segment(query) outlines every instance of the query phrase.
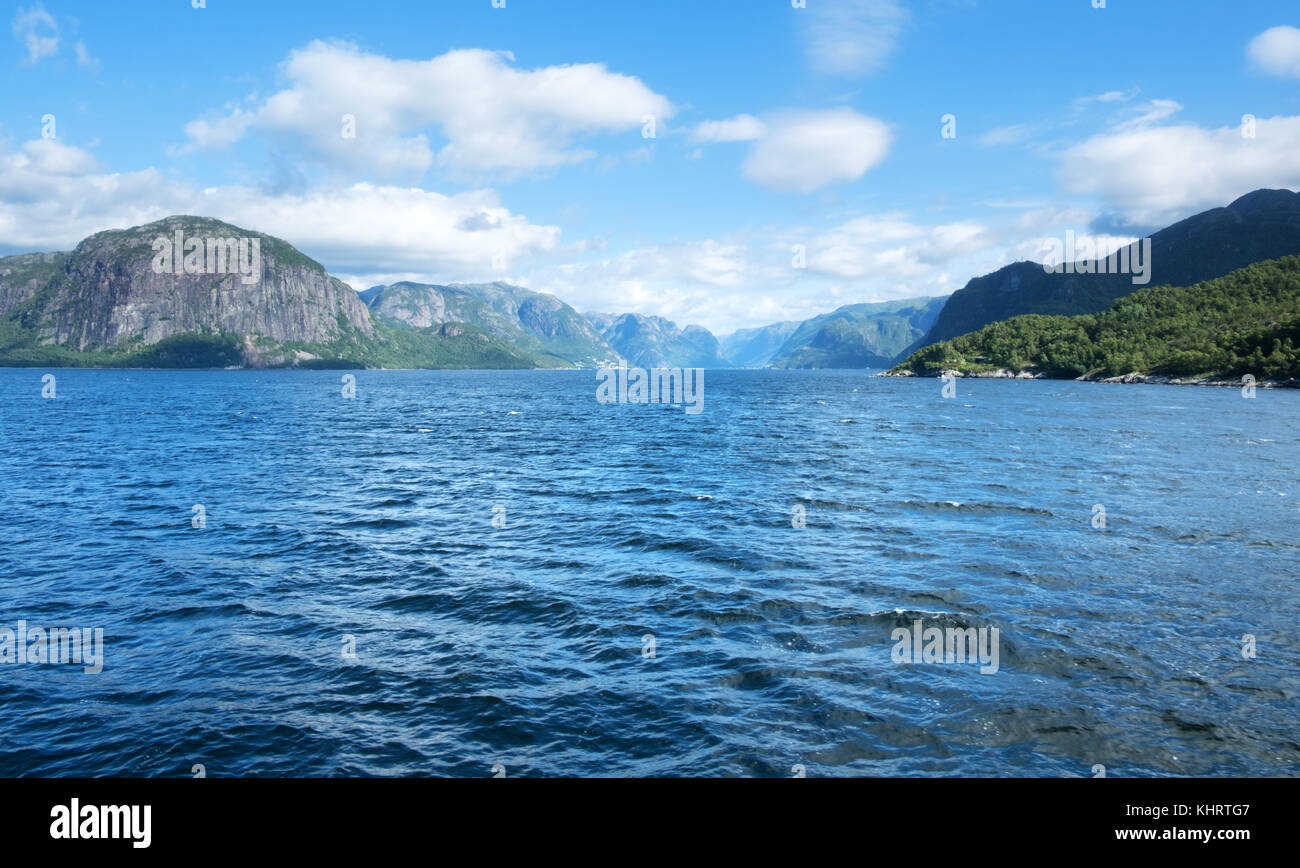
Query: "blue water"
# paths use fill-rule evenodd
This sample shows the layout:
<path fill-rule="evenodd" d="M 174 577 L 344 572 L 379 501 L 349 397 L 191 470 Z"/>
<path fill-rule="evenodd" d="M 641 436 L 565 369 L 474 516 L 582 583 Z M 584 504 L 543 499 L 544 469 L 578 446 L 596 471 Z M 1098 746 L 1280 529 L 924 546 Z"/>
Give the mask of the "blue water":
<path fill-rule="evenodd" d="M 1089 775 L 1098 763 L 1111 775 L 1300 775 L 1300 642 L 1296 626 L 1300 509 L 1300 392 L 1262 390 L 1250 401 L 1234 389 L 960 380 L 956 399 L 942 399 L 938 380 L 879 379 L 858 372 L 708 372 L 701 415 L 677 407 L 598 405 L 593 372 L 357 372 L 357 397 L 343 399 L 339 372 L 57 371 L 57 397 L 41 398 L 41 371 L 0 370 L 0 625 L 102 627 L 106 662 L 98 676 L 73 665 L 0 664 L 0 775 L 186 776 L 200 763 L 208 776 L 387 775 L 526 776 L 788 776 L 801 764 L 809 775 Z M 990 675 L 969 664 L 895 664 L 891 631 L 916 621 L 1000 629 L 1000 670 Z M 1256 659 L 1242 658 L 1242 635 L 1256 636 Z M 206 528 L 191 527 L 193 505 L 205 506 Z M 806 508 L 807 527 L 791 527 L 793 506 Z M 1094 503 L 1106 508 L 1106 528 L 1092 527 Z M 355 637 L 356 658 L 343 657 L 344 636 Z"/>

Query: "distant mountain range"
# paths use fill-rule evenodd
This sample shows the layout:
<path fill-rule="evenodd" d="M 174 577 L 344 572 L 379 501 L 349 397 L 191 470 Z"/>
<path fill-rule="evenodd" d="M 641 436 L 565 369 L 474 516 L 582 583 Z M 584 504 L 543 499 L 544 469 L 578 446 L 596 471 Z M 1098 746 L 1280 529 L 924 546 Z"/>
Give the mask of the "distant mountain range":
<path fill-rule="evenodd" d="M 672 322 L 661 317 L 636 314 L 613 315 L 588 312 L 587 318 L 600 332 L 602 338 L 631 366 L 646 368 L 664 368 L 681 367 L 708 368 L 729 367 L 730 363 L 720 352 L 718 340 L 709 330 L 691 324 L 681 330 Z"/>
<path fill-rule="evenodd" d="M 558 298 L 504 283 L 440 286 L 405 282 L 386 286 L 373 287 L 360 293 L 360 297 L 372 314 L 382 323 L 397 328 L 421 331 L 454 323 L 469 324 L 533 356 L 537 364 L 560 367 L 577 366 L 595 367 L 616 362 L 617 354 L 585 318 Z"/>
<path fill-rule="evenodd" d="M 785 322 L 733 334 L 724 341 L 725 353 L 742 366 L 807 369 L 888 367 L 927 334 L 945 303 L 946 297 L 848 305 L 802 322 Z"/>
<path fill-rule="evenodd" d="M 726 367 L 713 334 L 695 325 L 682 329 L 662 318 L 632 314 L 595 318 L 601 329 L 560 299 L 506 283 L 438 285 L 402 283 L 355 292 L 285 241 L 208 218 L 179 215 L 135 228 L 102 232 L 85 239 L 71 252 L 28 254 L 0 258 L 0 365 L 174 367 L 326 367 L 493 368 L 596 367 L 625 361 L 642 367 Z"/>
<path fill-rule="evenodd" d="M 201 217 L 175 216 L 140 227 L 96 233 L 70 252 L 25 254 L 0 258 L 0 365 L 50 366 L 499 368 L 596 367 L 620 362 L 640 367 L 889 368 L 920 349 L 1022 314 L 1095 315 L 1141 287 L 1127 274 L 1047 273 L 1039 263 L 1019 262 L 974 279 L 950 297 L 847 305 L 804 321 L 787 321 L 739 331 L 719 339 L 706 329 L 641 314 L 581 313 L 554 296 L 503 283 L 435 285 L 403 282 L 356 292 L 284 240 Z M 1300 253 L 1300 194 L 1282 190 L 1260 190 L 1161 230 L 1151 237 L 1151 287 L 1165 284 L 1189 286 L 1258 262 Z"/>
<path fill-rule="evenodd" d="M 802 325 L 802 321 L 784 321 L 761 327 L 742 329 L 720 338 L 720 348 L 725 357 L 738 367 L 763 367 L 775 356 L 792 333 Z"/>

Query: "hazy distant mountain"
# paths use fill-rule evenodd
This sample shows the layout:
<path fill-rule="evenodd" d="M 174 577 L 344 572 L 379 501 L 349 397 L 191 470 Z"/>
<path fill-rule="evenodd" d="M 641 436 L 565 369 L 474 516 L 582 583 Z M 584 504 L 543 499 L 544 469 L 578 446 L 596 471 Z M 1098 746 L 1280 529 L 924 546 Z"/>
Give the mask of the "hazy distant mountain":
<path fill-rule="evenodd" d="M 769 363 L 789 337 L 802 323 L 798 321 L 786 321 L 759 327 L 739 330 L 720 339 L 720 348 L 723 355 L 735 365 L 742 367 L 762 367 Z"/>
<path fill-rule="evenodd" d="M 1215 278 L 1253 263 L 1300 253 L 1300 195 L 1286 190 L 1257 190 L 1222 208 L 1212 209 L 1182 221 L 1151 235 L 1152 276 L 1147 288 L 1162 285 L 1187 286 Z M 1105 311 L 1114 300 L 1144 287 L 1133 284 L 1131 274 L 1048 274 L 1040 263 L 1018 262 L 970 281 L 964 288 L 954 293 L 922 345 L 948 339 L 980 329 L 987 324 L 1025 313 L 1075 315 Z"/>
<path fill-rule="evenodd" d="M 730 366 L 720 350 L 717 338 L 708 330 L 698 326 L 677 327 L 675 323 L 661 317 L 632 314 L 613 315 L 589 312 L 586 317 L 600 332 L 605 341 L 631 366 L 648 368 L 683 367 L 715 368 Z"/>
<path fill-rule="evenodd" d="M 587 319 L 558 298 L 504 283 L 435 285 L 404 282 L 387 286 L 373 287 L 361 293 L 361 299 L 374 314 L 387 324 L 418 329 L 452 322 L 472 325 L 529 353 L 550 357 L 560 363 L 592 367 L 614 361 L 616 354 Z"/>
<path fill-rule="evenodd" d="M 765 364 L 778 368 L 852 368 L 889 367 L 896 359 L 909 350 L 928 332 L 946 301 L 946 296 L 848 305 L 797 324 L 777 349 L 768 356 Z M 752 346 L 755 340 L 770 341 L 771 337 L 758 331 L 745 346 Z M 791 324 L 780 323 L 764 328 L 779 331 Z"/>

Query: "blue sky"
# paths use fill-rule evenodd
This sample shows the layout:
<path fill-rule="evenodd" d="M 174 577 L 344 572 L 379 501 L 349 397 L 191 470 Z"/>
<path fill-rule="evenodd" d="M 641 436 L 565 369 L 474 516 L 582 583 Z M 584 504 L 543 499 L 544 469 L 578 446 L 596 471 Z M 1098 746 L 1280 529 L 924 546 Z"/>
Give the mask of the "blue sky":
<path fill-rule="evenodd" d="M 161 0 L 126 4 L 46 1 L 9 6 L 10 35 L 0 55 L 0 253 L 69 248 L 90 232 L 196 212 L 286 238 L 357 288 L 402 279 L 442 282 L 504 279 L 558 295 L 583 310 L 650 312 L 717 331 L 806 317 L 846 303 L 948 293 L 1011 259 L 1041 259 L 1044 242 L 1069 230 L 1109 247 L 1262 186 L 1300 188 L 1300 10 L 1292 0 L 1107 0 L 902 0 L 736 0 L 732 2 L 549 0 L 406 2 L 336 3 Z M 955 137 L 944 138 L 942 117 L 955 116 Z"/>

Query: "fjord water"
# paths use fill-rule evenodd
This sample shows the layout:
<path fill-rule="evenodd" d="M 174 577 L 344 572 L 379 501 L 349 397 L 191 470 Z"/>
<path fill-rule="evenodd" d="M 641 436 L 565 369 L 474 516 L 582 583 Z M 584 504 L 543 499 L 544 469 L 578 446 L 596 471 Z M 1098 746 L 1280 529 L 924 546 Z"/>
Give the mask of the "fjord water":
<path fill-rule="evenodd" d="M 707 372 L 703 414 L 668 406 L 598 405 L 593 372 L 357 372 L 356 398 L 341 397 L 341 372 L 56 371 L 57 397 L 41 398 L 41 371 L 2 370 L 0 428 L 0 625 L 103 627 L 106 664 L 98 676 L 73 665 L 0 664 L 0 775 L 185 776 L 201 764 L 209 775 L 493 775 L 700 775 L 898 775 L 1094 775 L 1287 775 L 1300 774 L 1300 644 L 1296 628 L 1300 509 L 1300 392 L 1261 390 L 1249 401 L 1237 389 L 962 380 L 949 400 L 936 380 L 879 379 L 862 372 Z M 920 619 L 931 625 L 1000 629 L 999 671 L 983 676 L 976 664 L 895 664 L 891 631 Z M 1256 636 L 1257 658 L 1242 657 L 1243 635 Z M 193 505 L 205 506 L 206 528 L 191 528 Z M 793 506 L 805 506 L 807 527 L 791 527 Z M 1092 526 L 1095 504 L 1106 508 L 1106 528 Z M 345 636 L 355 637 L 356 659 L 343 657 Z"/>

